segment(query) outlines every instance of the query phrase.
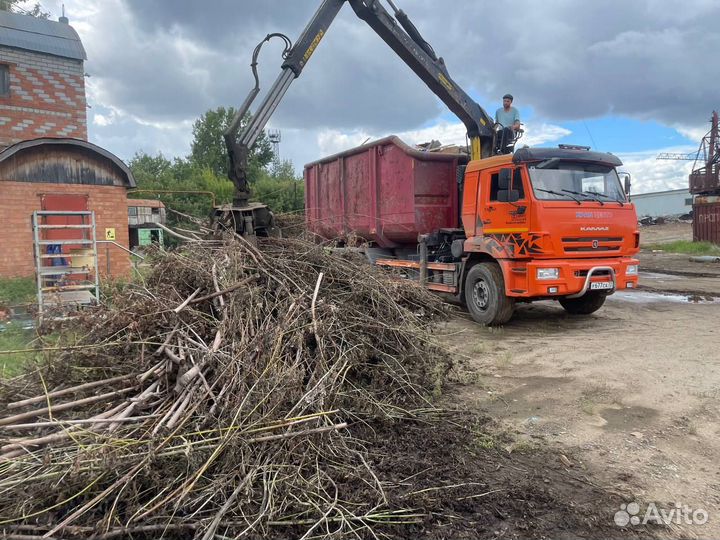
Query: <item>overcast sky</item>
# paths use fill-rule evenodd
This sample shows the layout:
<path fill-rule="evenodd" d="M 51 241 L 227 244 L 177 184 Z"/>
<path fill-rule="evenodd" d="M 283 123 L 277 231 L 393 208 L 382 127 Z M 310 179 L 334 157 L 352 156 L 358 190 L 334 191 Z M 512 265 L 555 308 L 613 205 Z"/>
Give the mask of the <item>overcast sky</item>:
<path fill-rule="evenodd" d="M 526 130 L 524 143 L 532 145 L 581 144 L 618 154 L 633 175 L 635 192 L 685 187 L 692 162 L 654 160 L 659 151 L 694 152 L 709 127 L 709 114 L 720 106 L 716 77 L 720 71 L 720 35 L 717 31 L 720 3 L 716 0 L 605 0 L 597 3 L 572 0 L 517 0 L 513 3 L 479 0 L 396 0 L 447 64 L 451 76 L 492 115 L 506 92 L 513 93 Z M 193 121 L 206 110 L 220 106 L 239 106 L 253 85 L 249 66 L 252 49 L 268 32 L 284 32 L 294 41 L 321 2 L 316 0 L 41 0 L 42 7 L 57 18 L 61 3 L 86 48 L 89 139 L 127 160 L 139 151 L 171 157 L 188 155 Z M 411 144 L 437 138 L 444 143 L 464 142 L 464 130 L 457 120 L 349 7 L 345 6 L 299 78 L 295 81 L 269 124 L 282 132 L 280 155 L 301 170 L 303 164 L 374 138 L 396 133 Z M 264 89 L 278 76 L 281 62 L 279 42 L 264 48 L 259 62 Z"/>

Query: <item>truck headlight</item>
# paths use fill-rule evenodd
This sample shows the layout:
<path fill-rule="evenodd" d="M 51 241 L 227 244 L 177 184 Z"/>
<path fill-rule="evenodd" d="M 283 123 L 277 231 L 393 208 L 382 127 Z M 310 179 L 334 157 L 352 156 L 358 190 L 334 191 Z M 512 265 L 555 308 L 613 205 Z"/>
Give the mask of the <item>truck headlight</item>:
<path fill-rule="evenodd" d="M 544 280 L 557 279 L 559 276 L 559 268 L 538 268 L 537 271 L 536 278 L 539 280 Z"/>
<path fill-rule="evenodd" d="M 637 275 L 638 273 L 638 265 L 628 265 L 626 269 L 626 275 Z"/>

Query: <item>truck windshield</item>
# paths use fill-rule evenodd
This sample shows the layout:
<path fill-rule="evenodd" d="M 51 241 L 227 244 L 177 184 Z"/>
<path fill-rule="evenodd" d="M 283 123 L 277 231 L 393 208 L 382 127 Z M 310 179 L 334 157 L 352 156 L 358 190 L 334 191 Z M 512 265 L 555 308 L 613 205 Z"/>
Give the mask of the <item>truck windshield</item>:
<path fill-rule="evenodd" d="M 536 198 L 544 200 L 565 200 L 610 201 L 625 202 L 625 197 L 616 170 L 612 167 L 593 163 L 558 161 L 556 162 L 548 162 L 545 168 L 541 162 L 540 168 L 531 165 L 529 168 L 530 178 Z"/>

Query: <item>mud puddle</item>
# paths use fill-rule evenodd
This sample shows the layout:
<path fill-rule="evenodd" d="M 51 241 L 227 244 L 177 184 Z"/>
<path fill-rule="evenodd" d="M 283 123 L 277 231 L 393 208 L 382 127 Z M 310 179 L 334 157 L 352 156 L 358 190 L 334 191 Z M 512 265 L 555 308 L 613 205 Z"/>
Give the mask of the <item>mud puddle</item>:
<path fill-rule="evenodd" d="M 604 421 L 603 428 L 608 431 L 631 432 L 640 432 L 647 429 L 649 424 L 659 415 L 658 411 L 647 407 L 637 406 L 631 407 L 607 407 L 600 412 L 600 416 Z"/>
<path fill-rule="evenodd" d="M 666 303 L 695 304 L 720 304 L 720 298 L 714 297 L 710 295 L 694 294 L 678 294 L 637 290 L 633 291 L 621 290 L 609 296 L 607 300 L 623 301 L 638 304 Z"/>
<path fill-rule="evenodd" d="M 639 274 L 640 279 L 649 279 L 662 281 L 667 280 L 671 281 L 674 280 L 682 280 L 683 276 L 657 272 L 641 271 Z"/>

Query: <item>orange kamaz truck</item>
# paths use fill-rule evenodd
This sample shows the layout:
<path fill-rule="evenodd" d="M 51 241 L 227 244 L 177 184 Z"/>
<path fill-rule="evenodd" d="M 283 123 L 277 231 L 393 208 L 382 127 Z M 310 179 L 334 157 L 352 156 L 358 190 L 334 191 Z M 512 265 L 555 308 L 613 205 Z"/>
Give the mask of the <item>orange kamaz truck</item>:
<path fill-rule="evenodd" d="M 393 136 L 305 165 L 307 228 L 323 237 L 367 241 L 365 251 L 376 264 L 401 269 L 406 276 L 416 279 L 432 290 L 451 295 L 464 304 L 474 319 L 481 324 L 496 325 L 509 321 L 518 302 L 554 299 L 572 314 L 590 314 L 601 307 L 609 293 L 637 287 L 639 238 L 635 208 L 628 200 L 624 189 L 617 171 L 622 162 L 610 153 L 592 152 L 589 148 L 563 145 L 557 148 L 521 148 L 512 153 L 468 161 L 463 155 L 417 151 Z"/>

